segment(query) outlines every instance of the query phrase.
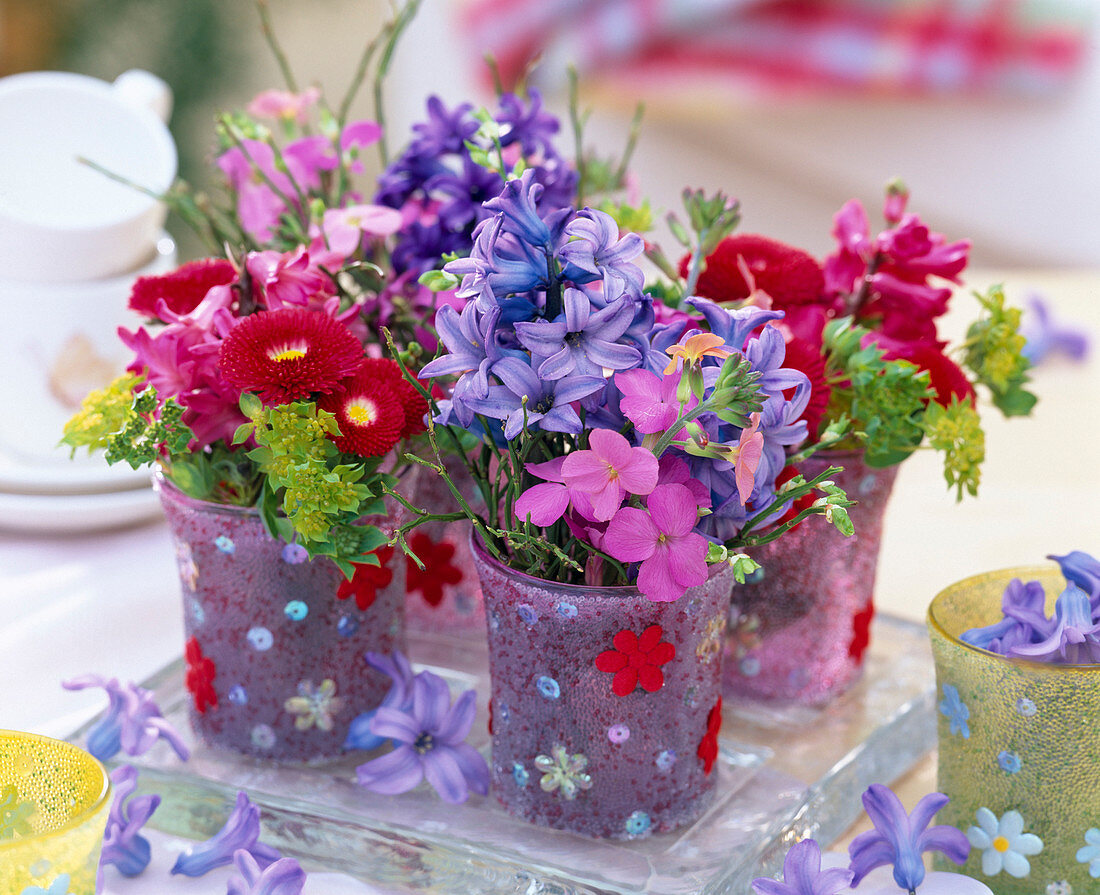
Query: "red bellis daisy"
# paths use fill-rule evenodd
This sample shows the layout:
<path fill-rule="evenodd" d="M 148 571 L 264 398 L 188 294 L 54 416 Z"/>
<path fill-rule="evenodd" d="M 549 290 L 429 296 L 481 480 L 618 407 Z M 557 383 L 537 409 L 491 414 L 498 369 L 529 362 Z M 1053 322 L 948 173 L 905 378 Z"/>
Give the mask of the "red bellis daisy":
<path fill-rule="evenodd" d="M 237 324 L 222 344 L 218 361 L 221 373 L 228 383 L 245 391 L 256 392 L 266 406 L 285 403 L 309 397 L 317 393 L 327 394 L 334 391 L 342 379 L 354 373 L 363 359 L 363 348 L 358 339 L 337 320 L 323 313 L 302 308 L 289 308 L 257 313 L 244 318 Z"/>

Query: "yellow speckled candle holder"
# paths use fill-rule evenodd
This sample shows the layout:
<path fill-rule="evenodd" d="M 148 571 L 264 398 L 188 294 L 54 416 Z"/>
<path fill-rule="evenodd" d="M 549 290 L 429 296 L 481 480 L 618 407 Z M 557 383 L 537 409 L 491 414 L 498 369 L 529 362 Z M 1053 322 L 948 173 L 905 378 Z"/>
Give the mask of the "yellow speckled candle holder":
<path fill-rule="evenodd" d="M 985 881 L 999 895 L 1086 895 L 1100 891 L 1100 777 L 1100 665 L 1060 665 L 1006 658 L 960 641 L 963 631 L 1000 621 L 1002 592 L 1013 578 L 1040 581 L 1046 591 L 1048 616 L 1066 583 L 1054 565 L 1001 570 L 969 578 L 948 587 L 933 600 L 927 617 L 936 668 L 939 754 L 938 786 L 952 801 L 937 814 L 937 821 L 958 827 L 971 838 L 972 852 L 962 872 Z"/>
<path fill-rule="evenodd" d="M 0 895 L 19 895 L 55 891 L 80 895 L 95 895 L 96 875 L 110 801 L 110 782 L 104 767 L 88 753 L 68 743 L 33 734 L 0 730 Z"/>

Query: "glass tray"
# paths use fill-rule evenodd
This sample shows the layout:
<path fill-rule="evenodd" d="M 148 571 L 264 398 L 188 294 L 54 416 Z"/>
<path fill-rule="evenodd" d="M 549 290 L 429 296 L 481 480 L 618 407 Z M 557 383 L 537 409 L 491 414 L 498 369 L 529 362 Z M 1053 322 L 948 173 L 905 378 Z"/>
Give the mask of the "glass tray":
<path fill-rule="evenodd" d="M 382 796 L 365 791 L 354 782 L 354 767 L 364 760 L 362 753 L 319 765 L 274 764 L 194 745 L 191 760 L 181 764 L 164 742 L 132 762 L 141 769 L 140 790 L 161 794 L 163 801 L 150 824 L 164 832 L 202 840 L 221 828 L 239 789 L 262 808 L 263 841 L 317 869 L 337 871 L 397 891 L 462 891 L 466 893 L 653 893 L 675 895 L 748 891 L 751 879 L 777 871 L 788 845 L 809 834 L 827 846 L 859 816 L 861 792 L 872 782 L 892 782 L 933 748 L 935 741 L 934 684 L 930 650 L 924 626 L 881 615 L 875 621 L 864 677 L 852 690 L 825 709 L 755 705 L 725 705 L 718 766 L 718 793 L 707 814 L 687 829 L 638 841 L 601 841 L 537 827 L 510 818 L 492 797 L 473 796 L 462 807 L 443 804 L 426 785 L 403 796 Z M 454 689 L 477 688 L 479 712 L 469 741 L 487 755 L 486 709 L 488 685 L 484 644 L 414 633 L 409 646 L 414 664 L 445 676 Z M 189 737 L 181 659 L 146 681 L 167 718 Z M 80 742 L 91 722 L 71 737 Z"/>

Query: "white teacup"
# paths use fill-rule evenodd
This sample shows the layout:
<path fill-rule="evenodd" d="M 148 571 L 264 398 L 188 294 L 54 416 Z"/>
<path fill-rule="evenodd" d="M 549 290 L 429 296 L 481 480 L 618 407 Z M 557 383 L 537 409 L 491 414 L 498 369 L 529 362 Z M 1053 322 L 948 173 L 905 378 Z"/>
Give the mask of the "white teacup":
<path fill-rule="evenodd" d="M 83 75 L 60 72 L 33 72 L 0 79 L 0 270 L 5 278 L 26 282 L 75 282 L 114 277 L 141 267 L 152 258 L 166 213 L 161 203 L 140 191 L 116 181 L 78 160 L 83 157 L 157 194 L 167 191 L 175 176 L 177 164 L 176 146 L 160 114 L 167 115 L 172 98 L 166 84 L 146 72 L 127 72 L 114 85 Z"/>

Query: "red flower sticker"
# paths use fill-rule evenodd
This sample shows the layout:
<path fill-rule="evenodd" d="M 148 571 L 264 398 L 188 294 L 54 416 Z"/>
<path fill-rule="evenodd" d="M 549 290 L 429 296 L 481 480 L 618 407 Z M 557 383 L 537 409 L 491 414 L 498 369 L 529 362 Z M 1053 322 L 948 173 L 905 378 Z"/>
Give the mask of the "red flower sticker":
<path fill-rule="evenodd" d="M 708 714 L 707 723 L 707 729 L 697 749 L 697 755 L 703 762 L 705 775 L 710 775 L 718 754 L 718 735 L 721 724 L 721 713 L 722 701 L 720 695 L 717 701 Z"/>
<path fill-rule="evenodd" d="M 191 637 L 185 645 L 185 659 L 186 663 L 185 686 L 193 696 L 195 708 L 200 714 L 205 714 L 208 708 L 218 708 L 218 698 L 213 686 L 213 681 L 216 675 L 216 667 L 212 659 L 204 656 L 197 638 Z"/>
<path fill-rule="evenodd" d="M 463 578 L 463 572 L 450 562 L 455 552 L 455 545 L 447 541 L 433 542 L 429 536 L 422 532 L 416 532 L 409 541 L 410 548 L 424 564 L 423 572 L 410 557 L 407 557 L 406 580 L 406 592 L 411 594 L 419 590 L 422 594 L 425 602 L 434 607 L 439 605 L 443 598 L 443 585 L 457 585 Z"/>
<path fill-rule="evenodd" d="M 389 585 L 393 577 L 393 570 L 388 566 L 393 554 L 393 547 L 385 546 L 373 552 L 378 556 L 380 565 L 376 566 L 364 563 L 356 564 L 353 579 L 341 581 L 337 591 L 337 599 L 344 600 L 354 595 L 358 609 L 363 612 L 372 605 L 376 598 L 378 589 Z"/>
<path fill-rule="evenodd" d="M 622 630 L 613 637 L 613 649 L 602 652 L 595 660 L 597 670 L 614 674 L 612 689 L 617 696 L 625 696 L 633 693 L 639 684 L 646 692 L 655 692 L 664 685 L 664 676 L 660 667 L 673 659 L 676 654 L 675 646 L 669 642 L 661 640 L 664 632 L 660 625 L 651 625 L 643 631 L 640 637 L 627 629 Z"/>
<path fill-rule="evenodd" d="M 870 627 L 875 611 L 872 599 L 866 606 L 853 617 L 853 638 L 849 644 L 848 655 L 859 665 L 862 661 L 863 655 L 869 644 L 869 635 Z"/>

